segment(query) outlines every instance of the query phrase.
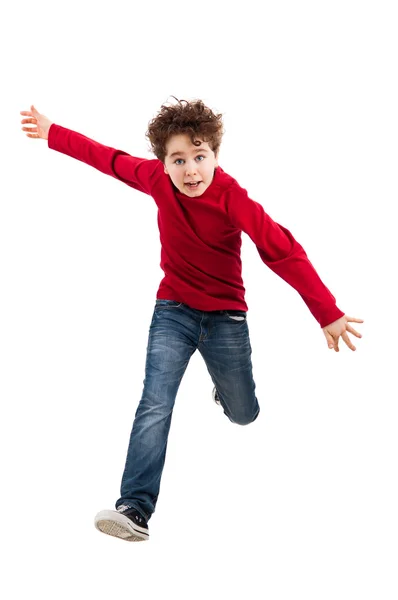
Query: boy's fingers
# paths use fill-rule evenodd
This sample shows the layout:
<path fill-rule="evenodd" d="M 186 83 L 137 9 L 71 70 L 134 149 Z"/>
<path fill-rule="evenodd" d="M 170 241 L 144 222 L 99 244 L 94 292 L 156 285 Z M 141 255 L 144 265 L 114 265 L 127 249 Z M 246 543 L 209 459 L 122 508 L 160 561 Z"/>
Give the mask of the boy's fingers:
<path fill-rule="evenodd" d="M 345 331 L 342 335 L 342 337 L 346 344 L 351 350 L 355 351 L 356 349 L 354 345 L 352 343 L 349 337 Z"/>
<path fill-rule="evenodd" d="M 334 349 L 337 353 L 339 350 L 338 343 L 338 339 L 334 340 L 331 336 L 330 339 L 328 342 L 329 349 Z"/>
<path fill-rule="evenodd" d="M 358 332 L 352 327 L 348 325 L 346 325 L 346 330 L 357 337 L 359 338 L 363 337 L 361 336 L 363 335 Z"/>

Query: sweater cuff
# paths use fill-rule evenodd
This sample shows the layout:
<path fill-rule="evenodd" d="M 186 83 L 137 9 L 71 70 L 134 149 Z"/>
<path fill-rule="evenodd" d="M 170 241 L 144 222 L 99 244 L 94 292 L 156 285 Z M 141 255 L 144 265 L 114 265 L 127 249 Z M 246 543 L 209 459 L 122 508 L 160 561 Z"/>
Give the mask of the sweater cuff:
<path fill-rule="evenodd" d="M 57 132 L 59 131 L 60 127 L 61 126 L 54 124 L 56 123 L 52 123 L 49 129 L 48 136 L 48 147 L 52 149 L 56 149 L 56 144 Z"/>
<path fill-rule="evenodd" d="M 342 311 L 336 306 L 334 306 L 324 313 L 322 315 L 320 319 L 319 318 L 320 327 L 323 328 L 337 320 L 345 315 L 346 314 Z"/>

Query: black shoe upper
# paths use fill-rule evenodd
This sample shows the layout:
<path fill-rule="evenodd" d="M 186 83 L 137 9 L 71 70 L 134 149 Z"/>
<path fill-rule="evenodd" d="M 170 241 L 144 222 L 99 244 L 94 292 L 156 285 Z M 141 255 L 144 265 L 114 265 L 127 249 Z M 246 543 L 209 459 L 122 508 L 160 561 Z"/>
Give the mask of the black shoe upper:
<path fill-rule="evenodd" d="M 134 508 L 128 508 L 130 509 L 123 510 L 122 513 L 123 515 L 128 517 L 131 520 L 137 525 L 143 528 L 148 529 L 148 525 L 146 519 Z"/>

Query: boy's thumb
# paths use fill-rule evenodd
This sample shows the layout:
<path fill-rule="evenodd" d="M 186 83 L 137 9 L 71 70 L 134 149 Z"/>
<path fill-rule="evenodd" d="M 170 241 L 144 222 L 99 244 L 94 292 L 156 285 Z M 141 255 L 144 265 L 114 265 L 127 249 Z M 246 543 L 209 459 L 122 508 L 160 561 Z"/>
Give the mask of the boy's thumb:
<path fill-rule="evenodd" d="M 34 112 L 38 112 L 34 106 L 35 105 L 31 105 L 31 111 Z"/>
<path fill-rule="evenodd" d="M 334 347 L 334 341 L 331 335 L 330 334 L 326 334 L 326 338 L 328 343 L 329 350 L 330 349 Z"/>

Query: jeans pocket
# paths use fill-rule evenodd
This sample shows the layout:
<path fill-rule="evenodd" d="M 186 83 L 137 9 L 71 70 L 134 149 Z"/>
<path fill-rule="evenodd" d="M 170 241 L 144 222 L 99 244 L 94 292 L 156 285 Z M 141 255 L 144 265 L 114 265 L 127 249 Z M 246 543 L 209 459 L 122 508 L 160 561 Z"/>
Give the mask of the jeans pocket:
<path fill-rule="evenodd" d="M 172 300 L 162 299 L 156 299 L 155 310 L 164 309 L 171 309 L 180 307 L 184 303 Z"/>
<path fill-rule="evenodd" d="M 223 311 L 229 319 L 234 321 L 241 322 L 246 321 L 247 315 L 248 314 L 244 311 L 234 310 Z"/>

